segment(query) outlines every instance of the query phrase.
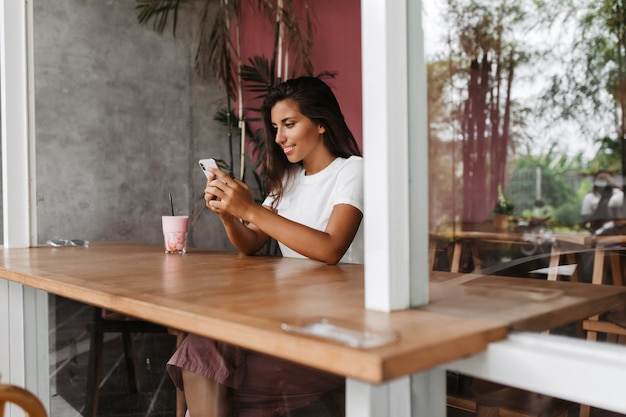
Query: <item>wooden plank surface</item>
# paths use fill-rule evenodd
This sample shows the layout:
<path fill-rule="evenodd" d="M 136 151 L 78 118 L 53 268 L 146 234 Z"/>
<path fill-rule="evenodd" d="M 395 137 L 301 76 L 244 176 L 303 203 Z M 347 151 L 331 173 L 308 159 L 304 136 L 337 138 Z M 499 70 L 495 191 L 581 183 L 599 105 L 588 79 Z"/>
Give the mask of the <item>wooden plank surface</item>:
<path fill-rule="evenodd" d="M 344 265 L 331 266 L 308 260 L 271 257 L 249 257 L 232 253 L 191 250 L 185 255 L 164 255 L 162 245 L 119 243 L 92 243 L 89 248 L 71 247 L 54 248 L 4 249 L 0 257 L 0 277 L 89 304 L 110 309 L 142 319 L 220 340 L 360 380 L 377 383 L 424 370 L 484 350 L 489 343 L 505 338 L 509 329 L 542 330 L 565 320 L 578 319 L 613 308 L 617 303 L 626 303 L 626 290 L 585 284 L 549 283 L 540 280 L 475 276 L 437 272 L 432 275 L 431 293 L 432 303 L 424 308 L 388 313 L 364 310 L 363 265 Z M 395 341 L 385 345 L 368 349 L 352 347 L 327 340 L 283 331 L 280 325 L 305 323 L 324 318 L 348 328 L 395 336 Z"/>
<path fill-rule="evenodd" d="M 623 287 L 602 286 L 584 283 L 551 281 L 538 279 L 441 272 L 432 272 L 430 283 L 430 304 L 420 309 L 426 311 L 457 316 L 461 317 L 492 320 L 507 324 L 512 330 L 527 331 L 542 331 L 574 322 L 599 313 L 622 308 L 626 301 Z"/>
<path fill-rule="evenodd" d="M 249 257 L 232 253 L 191 250 L 184 255 L 164 255 L 162 246 L 124 243 L 92 243 L 89 248 L 71 247 L 54 248 L 4 249 L 0 258 L 0 277 L 89 304 L 110 309 L 142 319 L 217 339 L 335 373 L 369 382 L 377 383 L 424 370 L 451 360 L 484 350 L 489 343 L 506 337 L 506 326 L 490 321 L 463 319 L 421 311 L 402 311 L 389 314 L 364 310 L 363 265 L 328 266 L 315 261 L 273 257 Z M 344 327 L 367 330 L 375 333 L 396 335 L 396 341 L 383 346 L 367 349 L 355 348 L 323 339 L 286 332 L 280 328 L 282 323 L 297 324 L 323 317 Z"/>

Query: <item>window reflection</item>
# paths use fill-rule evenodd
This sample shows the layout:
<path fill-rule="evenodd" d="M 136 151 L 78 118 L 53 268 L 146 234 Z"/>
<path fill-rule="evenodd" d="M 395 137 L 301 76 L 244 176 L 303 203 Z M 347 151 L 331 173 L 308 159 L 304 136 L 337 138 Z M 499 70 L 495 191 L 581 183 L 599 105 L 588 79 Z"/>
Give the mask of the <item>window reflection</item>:
<path fill-rule="evenodd" d="M 433 277 L 438 280 L 437 271 L 468 272 L 546 280 L 573 281 L 609 285 L 622 285 L 626 252 L 626 226 L 623 199 L 626 150 L 623 146 L 626 130 L 626 23 L 623 6 L 614 1 L 546 2 L 468 0 L 424 1 L 424 14 L 428 79 L 430 210 L 429 216 Z M 621 342 L 616 334 L 626 334 L 623 310 L 544 331 L 606 342 Z M 458 374 L 449 374 L 448 392 L 484 395 L 483 384 Z M 585 405 L 558 403 L 570 415 L 585 411 Z M 596 332 L 597 319 L 609 324 L 611 332 Z M 600 415 L 614 415 L 595 410 Z"/>
<path fill-rule="evenodd" d="M 541 211 L 542 217 L 550 217 L 554 224 L 575 229 L 580 222 L 579 212 L 583 194 L 590 189 L 590 177 L 600 169 L 610 170 L 621 187 L 622 165 L 621 146 L 619 138 L 623 137 L 621 75 L 623 47 L 612 27 L 610 13 L 591 1 L 582 13 L 574 13 L 568 6 L 547 2 L 540 6 L 528 2 L 450 1 L 444 3 L 426 1 L 428 15 L 427 36 L 429 90 L 429 120 L 432 173 L 439 179 L 431 190 L 432 214 L 431 223 L 434 229 L 450 223 L 482 222 L 494 214 L 500 186 L 514 204 L 516 217 L 529 218 Z M 600 53 L 597 48 L 599 44 L 605 47 Z"/>
<path fill-rule="evenodd" d="M 620 39 L 619 11 L 611 10 L 607 2 L 590 2 L 581 8 L 554 2 L 501 2 L 460 0 L 437 2 L 426 0 L 425 5 L 426 46 L 428 65 L 429 162 L 432 181 L 430 189 L 430 229 L 436 233 L 453 233 L 460 230 L 502 231 L 532 234 L 533 243 L 551 243 L 555 233 L 574 233 L 585 235 L 596 233 L 621 234 L 622 203 L 623 165 L 622 138 L 624 134 L 624 78 L 624 41 Z M 611 180 L 603 196 L 599 186 L 594 186 L 594 175 L 604 169 Z M 502 257 L 529 255 L 527 247 Z M 589 204 L 582 206 L 586 195 L 596 213 L 589 213 Z"/>

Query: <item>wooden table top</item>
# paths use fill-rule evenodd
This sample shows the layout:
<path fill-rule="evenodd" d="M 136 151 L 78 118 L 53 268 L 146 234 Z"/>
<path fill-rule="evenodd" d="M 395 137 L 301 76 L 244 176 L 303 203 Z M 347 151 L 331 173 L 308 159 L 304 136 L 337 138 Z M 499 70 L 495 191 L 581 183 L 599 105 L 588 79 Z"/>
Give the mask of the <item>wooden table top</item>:
<path fill-rule="evenodd" d="M 574 233 L 552 232 L 548 230 L 543 234 L 531 230 L 527 231 L 520 231 L 504 230 L 500 231 L 458 230 L 453 232 L 444 233 L 443 236 L 449 235 L 450 239 L 458 239 L 513 242 L 514 243 L 528 241 L 529 236 L 545 237 L 546 239 L 551 238 L 559 242 L 591 247 L 593 240 L 592 236 L 588 233 Z"/>
<path fill-rule="evenodd" d="M 433 303 L 423 308 L 387 313 L 364 310 L 364 266 L 347 264 L 331 266 L 308 260 L 272 257 L 250 257 L 233 253 L 191 250 L 186 255 L 170 255 L 163 253 L 162 245 L 111 242 L 92 244 L 88 247 L 38 247 L 26 249 L 4 249 L 0 256 L 0 277 L 85 303 L 113 310 L 145 320 L 227 342 L 363 381 L 377 383 L 418 372 L 484 350 L 489 343 L 504 339 L 510 328 L 540 330 L 544 325 L 584 318 L 626 303 L 626 290 L 585 284 L 550 283 L 538 280 L 505 279 L 445 273 L 437 273 L 431 289 Z M 393 342 L 373 348 L 357 348 L 324 339 L 283 331 L 280 325 L 304 323 L 319 318 L 325 318 L 342 326 L 397 336 Z"/>
<path fill-rule="evenodd" d="M 624 305 L 624 287 L 613 287 L 574 282 L 550 281 L 539 279 L 442 272 L 431 272 L 430 281 L 430 304 L 420 308 L 420 310 L 455 316 L 497 321 L 508 325 L 511 330 L 524 331 L 543 331 L 577 321 L 582 317 L 590 317 L 601 312 L 621 309 Z"/>

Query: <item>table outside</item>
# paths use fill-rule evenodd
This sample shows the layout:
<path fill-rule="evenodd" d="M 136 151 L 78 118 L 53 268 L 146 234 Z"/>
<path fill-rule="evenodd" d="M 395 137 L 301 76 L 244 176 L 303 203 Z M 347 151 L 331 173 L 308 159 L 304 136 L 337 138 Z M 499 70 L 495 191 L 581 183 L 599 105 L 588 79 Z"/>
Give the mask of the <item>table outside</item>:
<path fill-rule="evenodd" d="M 591 250 L 596 247 L 596 239 L 586 232 L 558 233 L 547 230 L 543 233 L 530 230 L 523 231 L 505 230 L 496 230 L 489 224 L 480 224 L 476 225 L 464 225 L 461 229 L 431 234 L 431 265 L 434 265 L 434 252 L 436 248 L 434 242 L 446 240 L 452 243 L 450 254 L 450 272 L 459 272 L 461 268 L 461 258 L 464 250 L 469 250 L 475 267 L 474 271 L 479 273 L 482 268 L 482 262 L 479 252 L 479 245 L 484 244 L 531 246 L 537 248 L 543 245 L 550 245 L 550 252 L 544 253 L 549 260 L 546 272 L 549 280 L 556 280 L 563 259 L 570 264 L 576 263 L 574 253 L 583 250 Z M 574 281 L 578 281 L 577 272 L 575 268 L 572 272 Z"/>

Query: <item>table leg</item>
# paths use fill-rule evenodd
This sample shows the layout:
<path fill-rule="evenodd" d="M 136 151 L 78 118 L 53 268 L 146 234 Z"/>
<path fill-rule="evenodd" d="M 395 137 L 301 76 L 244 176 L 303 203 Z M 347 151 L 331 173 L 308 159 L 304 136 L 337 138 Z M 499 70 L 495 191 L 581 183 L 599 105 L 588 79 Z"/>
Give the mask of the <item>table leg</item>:
<path fill-rule="evenodd" d="M 600 248 L 596 248 L 594 252 L 593 270 L 592 279 L 593 284 L 601 285 L 603 283 L 604 269 L 604 249 Z"/>
<path fill-rule="evenodd" d="M 577 264 L 576 254 L 569 252 L 566 256 L 567 261 L 569 265 L 576 264 Z M 574 271 L 570 277 L 570 281 L 573 282 L 579 282 L 578 267 L 574 270 Z"/>
<path fill-rule="evenodd" d="M 610 261 L 611 265 L 612 285 L 618 286 L 622 286 L 622 267 L 620 258 L 620 254 L 614 251 L 612 251 L 609 256 Z"/>
<path fill-rule="evenodd" d="M 549 263 L 548 275 L 547 279 L 550 281 L 556 281 L 558 276 L 558 268 L 560 261 L 561 253 L 559 249 L 555 247 L 552 247 L 551 252 Z"/>
<path fill-rule="evenodd" d="M 450 271 L 453 272 L 459 272 L 461 255 L 462 251 L 462 246 L 463 246 L 461 241 L 457 241 L 454 243 L 454 247 L 452 257 L 451 267 Z"/>
<path fill-rule="evenodd" d="M 596 248 L 594 252 L 592 283 L 598 285 L 602 285 L 604 277 L 604 248 Z M 587 340 L 593 341 L 597 341 L 597 333 L 594 331 L 587 331 Z M 589 318 L 589 320 L 598 320 L 599 316 L 596 315 Z"/>
<path fill-rule="evenodd" d="M 437 242 L 433 242 L 431 241 L 429 245 L 429 271 L 433 271 L 436 256 L 437 246 Z"/>
<path fill-rule="evenodd" d="M 478 249 L 477 245 L 476 247 L 476 242 L 472 242 L 471 244 L 470 242 L 470 249 L 474 266 L 474 270 L 473 272 L 477 273 L 481 271 L 483 269 L 482 267 L 482 263 Z"/>

